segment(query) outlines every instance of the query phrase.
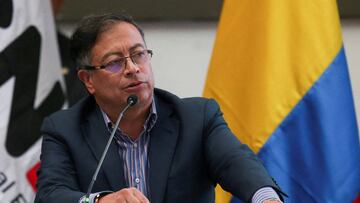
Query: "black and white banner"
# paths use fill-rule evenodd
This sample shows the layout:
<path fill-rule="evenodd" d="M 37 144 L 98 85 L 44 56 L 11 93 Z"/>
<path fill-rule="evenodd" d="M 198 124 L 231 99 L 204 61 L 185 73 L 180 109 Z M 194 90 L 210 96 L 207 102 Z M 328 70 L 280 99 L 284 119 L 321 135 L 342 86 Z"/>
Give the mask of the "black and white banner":
<path fill-rule="evenodd" d="M 36 171 L 39 165 L 39 158 L 41 141 L 39 129 L 43 118 L 52 112 L 64 107 L 65 97 L 65 86 L 61 71 L 59 54 L 52 11 L 49 0 L 0 0 L 0 164 L 0 203 L 18 203 L 33 202 L 35 193 Z"/>

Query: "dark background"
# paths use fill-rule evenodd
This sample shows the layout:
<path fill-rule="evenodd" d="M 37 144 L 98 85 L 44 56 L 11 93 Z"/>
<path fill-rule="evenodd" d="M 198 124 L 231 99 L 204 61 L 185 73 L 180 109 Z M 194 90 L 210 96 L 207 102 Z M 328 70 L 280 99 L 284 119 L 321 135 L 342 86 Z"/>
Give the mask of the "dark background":
<path fill-rule="evenodd" d="M 133 16 L 138 21 L 214 21 L 218 20 L 220 13 L 223 0 L 85 0 L 87 1 L 79 0 L 65 0 L 62 8 L 57 18 L 57 22 L 76 22 L 84 16 L 90 14 L 95 14 L 107 12 L 120 11 L 124 10 Z M 338 0 L 338 4 L 340 12 L 341 18 L 360 18 L 360 0 Z M 263 0 L 259 0 L 260 4 Z"/>

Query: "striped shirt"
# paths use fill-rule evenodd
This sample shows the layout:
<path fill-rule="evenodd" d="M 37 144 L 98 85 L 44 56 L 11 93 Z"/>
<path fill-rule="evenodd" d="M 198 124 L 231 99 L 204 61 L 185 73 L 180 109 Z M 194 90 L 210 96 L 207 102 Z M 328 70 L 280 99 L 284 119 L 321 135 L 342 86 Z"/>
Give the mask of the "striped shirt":
<path fill-rule="evenodd" d="M 123 165 L 124 173 L 125 180 L 128 187 L 134 187 L 141 191 L 145 196 L 149 197 L 150 195 L 148 188 L 148 171 L 149 166 L 148 157 L 148 148 L 150 137 L 150 132 L 156 122 L 157 118 L 157 115 L 155 103 L 153 100 L 149 115 L 143 126 L 143 130 L 140 135 L 136 140 L 133 140 L 119 128 L 117 130 L 115 134 L 115 140 L 118 145 L 118 152 L 123 161 Z M 103 114 L 105 121 L 108 124 L 109 130 L 111 133 L 113 124 L 105 113 L 103 111 Z"/>

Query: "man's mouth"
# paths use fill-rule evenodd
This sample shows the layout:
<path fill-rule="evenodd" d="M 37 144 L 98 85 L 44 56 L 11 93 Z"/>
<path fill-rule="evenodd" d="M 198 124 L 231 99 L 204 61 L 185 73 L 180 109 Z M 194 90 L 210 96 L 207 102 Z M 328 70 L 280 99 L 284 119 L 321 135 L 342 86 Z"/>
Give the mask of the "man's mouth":
<path fill-rule="evenodd" d="M 125 89 L 129 89 L 128 90 L 137 88 L 138 87 L 144 83 L 140 81 L 137 82 L 133 82 L 126 86 Z"/>

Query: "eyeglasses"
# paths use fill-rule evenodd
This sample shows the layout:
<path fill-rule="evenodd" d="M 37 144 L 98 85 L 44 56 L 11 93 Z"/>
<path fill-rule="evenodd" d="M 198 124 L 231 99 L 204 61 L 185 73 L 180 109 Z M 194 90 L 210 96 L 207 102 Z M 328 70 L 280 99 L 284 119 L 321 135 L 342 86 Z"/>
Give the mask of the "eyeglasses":
<path fill-rule="evenodd" d="M 127 58 L 130 58 L 133 64 L 137 66 L 139 65 L 143 65 L 149 62 L 153 54 L 153 51 L 151 50 L 142 50 L 144 51 L 139 51 L 134 53 L 129 56 L 119 58 L 104 65 L 96 66 L 83 66 L 82 69 L 89 70 L 97 70 L 104 69 L 110 72 L 115 73 L 120 71 L 126 67 L 127 63 Z"/>

